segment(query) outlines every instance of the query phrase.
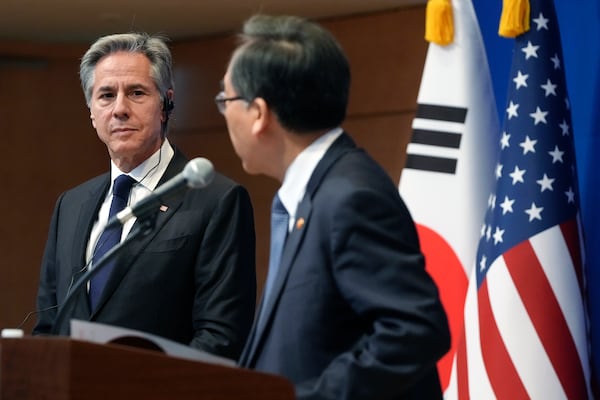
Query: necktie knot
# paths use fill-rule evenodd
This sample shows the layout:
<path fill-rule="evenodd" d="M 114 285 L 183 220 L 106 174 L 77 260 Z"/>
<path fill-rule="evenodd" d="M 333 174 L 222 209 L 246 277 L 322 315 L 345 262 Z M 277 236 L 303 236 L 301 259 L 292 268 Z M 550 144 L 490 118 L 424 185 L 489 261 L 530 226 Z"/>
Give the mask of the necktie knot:
<path fill-rule="evenodd" d="M 113 196 L 116 196 L 123 200 L 127 201 L 130 192 L 132 187 L 136 180 L 128 175 L 122 174 L 117 177 L 114 181 L 113 190 Z"/>
<path fill-rule="evenodd" d="M 281 215 L 283 214 L 288 215 L 287 211 L 285 207 L 281 201 L 278 195 L 275 195 L 272 202 L 272 214 L 276 214 Z"/>
<path fill-rule="evenodd" d="M 275 258 L 278 260 L 286 238 L 288 233 L 289 214 L 277 194 L 275 196 L 272 203 L 271 226 L 271 252 L 275 251 Z"/>

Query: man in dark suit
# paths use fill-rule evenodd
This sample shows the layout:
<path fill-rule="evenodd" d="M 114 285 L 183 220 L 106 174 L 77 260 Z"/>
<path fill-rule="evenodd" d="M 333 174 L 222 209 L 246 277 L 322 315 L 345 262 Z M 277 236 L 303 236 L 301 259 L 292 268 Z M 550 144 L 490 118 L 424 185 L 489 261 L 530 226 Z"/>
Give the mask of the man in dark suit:
<path fill-rule="evenodd" d="M 132 33 L 106 36 L 96 41 L 81 59 L 80 76 L 92 123 L 101 141 L 106 144 L 111 161 L 110 172 L 90 180 L 59 196 L 52 218 L 42 264 L 38 298 L 39 317 L 33 334 L 68 334 L 70 318 L 95 321 L 148 332 L 235 360 L 240 354 L 253 320 L 256 290 L 253 212 L 248 193 L 244 188 L 221 174 L 215 173 L 212 183 L 200 190 L 190 190 L 175 199 L 165 199 L 156 210 L 150 232 L 131 239 L 112 263 L 104 283 L 94 280 L 105 271 L 101 268 L 82 289 L 70 296 L 71 302 L 63 304 L 80 275 L 99 260 L 99 249 L 107 239 L 103 235 L 110 213 L 113 195 L 117 196 L 117 176 L 134 183 L 128 194 L 123 196 L 128 205 L 132 206 L 183 170 L 187 162 L 186 157 L 170 144 L 166 136 L 168 119 L 173 108 L 173 83 L 171 54 L 163 38 Z M 126 222 L 116 238 L 117 243 L 138 231 L 148 221 L 134 218 Z"/>
<path fill-rule="evenodd" d="M 258 15 L 245 22 L 240 44 L 231 57 L 216 103 L 226 120 L 232 144 L 247 173 L 268 175 L 282 182 L 274 201 L 273 223 L 285 214 L 284 233 L 272 237 L 269 273 L 259 312 L 239 362 L 242 366 L 285 376 L 294 382 L 298 399 L 437 399 L 442 397 L 436 363 L 450 347 L 449 328 L 436 286 L 426 271 L 414 224 L 394 182 L 372 158 L 356 146 L 348 134 L 339 127 L 345 117 L 349 89 L 350 73 L 346 57 L 333 36 L 316 24 L 296 17 L 274 17 Z M 284 240 L 283 251 L 277 251 L 274 244 Z"/>

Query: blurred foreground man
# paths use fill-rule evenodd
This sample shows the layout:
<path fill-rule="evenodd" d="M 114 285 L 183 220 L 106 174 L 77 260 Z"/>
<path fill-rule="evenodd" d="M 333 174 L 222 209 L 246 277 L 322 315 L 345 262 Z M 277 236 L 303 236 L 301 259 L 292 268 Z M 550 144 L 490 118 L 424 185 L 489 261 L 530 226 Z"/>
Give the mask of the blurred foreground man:
<path fill-rule="evenodd" d="M 356 146 L 350 136 L 340 126 L 345 118 L 350 80 L 349 64 L 342 50 L 331 34 L 315 24 L 297 17 L 274 17 L 257 15 L 245 22 L 240 44 L 233 54 L 223 80 L 222 92 L 214 99 L 226 120 L 232 144 L 247 173 L 268 175 L 282 183 L 273 201 L 269 272 L 259 312 L 240 360 L 241 366 L 285 376 L 295 384 L 297 399 L 438 399 L 442 397 L 436 363 L 450 347 L 449 328 L 436 286 L 426 271 L 414 223 L 392 180 L 372 158 Z"/>

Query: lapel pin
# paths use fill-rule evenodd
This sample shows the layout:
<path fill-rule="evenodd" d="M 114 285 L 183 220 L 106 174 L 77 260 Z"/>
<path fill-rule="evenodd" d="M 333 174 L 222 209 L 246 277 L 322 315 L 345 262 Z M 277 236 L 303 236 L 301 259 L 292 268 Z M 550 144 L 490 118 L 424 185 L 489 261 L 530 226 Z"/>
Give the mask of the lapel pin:
<path fill-rule="evenodd" d="M 300 217 L 296 222 L 296 229 L 302 229 L 305 223 L 305 222 L 304 218 Z"/>
<path fill-rule="evenodd" d="M 159 208 L 160 211 L 162 212 L 166 212 L 168 210 L 168 206 L 164 205 L 161 205 Z"/>

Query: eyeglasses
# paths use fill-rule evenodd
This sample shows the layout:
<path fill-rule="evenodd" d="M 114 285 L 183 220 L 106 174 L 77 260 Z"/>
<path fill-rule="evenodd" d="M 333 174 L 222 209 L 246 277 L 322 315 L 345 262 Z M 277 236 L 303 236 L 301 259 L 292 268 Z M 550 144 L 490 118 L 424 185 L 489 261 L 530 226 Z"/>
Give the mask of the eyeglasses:
<path fill-rule="evenodd" d="M 247 100 L 245 98 L 241 96 L 229 97 L 225 97 L 225 93 L 222 91 L 216 95 L 214 100 L 218 109 L 221 114 L 225 114 L 226 104 L 229 101 L 243 100 Z"/>

